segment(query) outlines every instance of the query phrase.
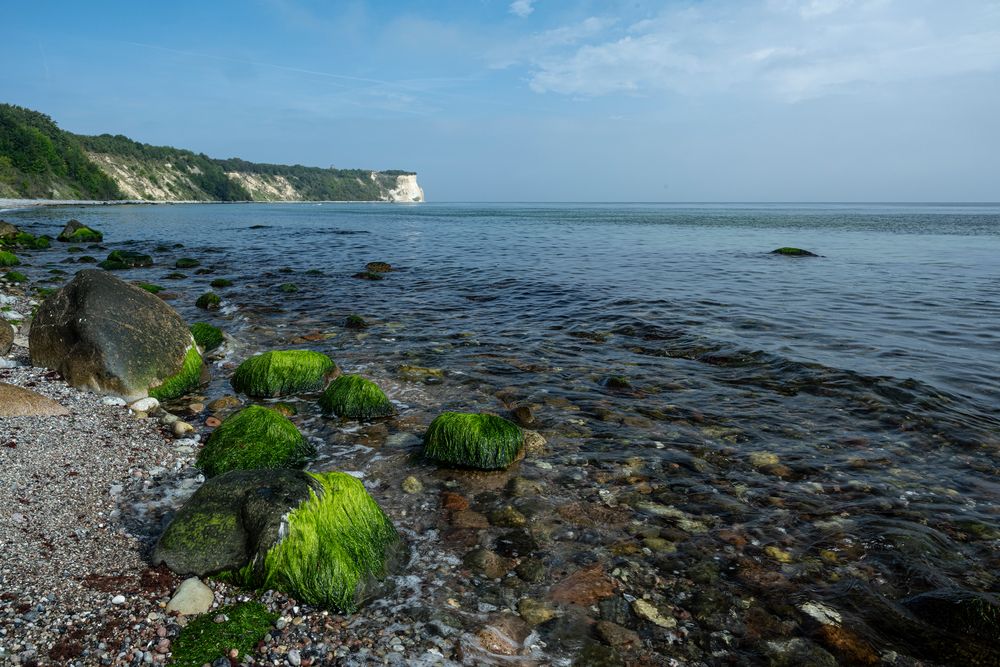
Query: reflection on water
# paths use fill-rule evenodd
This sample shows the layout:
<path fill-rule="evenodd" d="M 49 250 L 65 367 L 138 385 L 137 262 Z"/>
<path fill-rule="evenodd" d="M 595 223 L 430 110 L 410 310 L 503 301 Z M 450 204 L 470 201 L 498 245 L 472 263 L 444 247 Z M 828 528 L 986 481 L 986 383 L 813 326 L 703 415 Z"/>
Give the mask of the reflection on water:
<path fill-rule="evenodd" d="M 271 347 L 306 347 L 330 353 L 343 368 L 373 377 L 401 407 L 399 419 L 374 425 L 341 424 L 321 418 L 310 396 L 299 399 L 297 422 L 321 448 L 317 466 L 364 471 L 390 514 L 411 516 L 414 541 L 424 532 L 458 557 L 476 544 L 508 552 L 512 541 L 545 565 L 546 578 L 479 582 L 474 595 L 496 607 L 514 606 L 519 596 L 559 599 L 551 582 L 595 562 L 618 580 L 625 612 L 608 611 L 606 599 L 586 612 L 641 631 L 661 655 L 710 664 L 759 660 L 788 638 L 807 637 L 845 662 L 865 663 L 896 650 L 898 662 L 1000 664 L 996 597 L 1000 584 L 997 463 L 1000 435 L 1000 209 L 992 206 L 557 206 L 200 205 L 37 210 L 5 216 L 36 234 L 55 234 L 69 216 L 105 231 L 107 248 L 134 248 L 154 254 L 158 266 L 121 274 L 168 286 L 182 315 L 219 324 L 237 339 L 204 394 L 211 399 L 227 393 L 232 362 Z M 547 443 L 545 452 L 500 475 L 441 472 L 415 459 L 422 429 L 442 409 L 502 412 L 527 405 Z M 417 473 L 426 483 L 463 494 L 475 512 L 491 518 L 511 504 L 527 522 L 513 532 L 501 519 L 472 530 L 440 510 L 436 498 L 419 505 L 397 489 L 402 478 Z M 589 656 L 595 641 L 569 611 L 538 629 L 550 656 Z M 207 315 L 192 304 L 217 276 L 232 279 L 222 312 Z M 677 621 L 669 628 L 638 620 L 625 603 L 649 591 L 662 613 Z M 37 280 L 52 268 L 75 271 L 61 248 L 34 256 L 27 271 Z M 430 607 L 460 597 L 467 580 L 440 575 Z M 396 270 L 377 283 L 350 278 L 370 260 L 390 261 Z M 179 253 L 199 259 L 204 271 L 167 281 Z M 823 256 L 804 259 L 771 256 L 767 251 L 785 245 L 805 247 Z M 370 322 L 368 330 L 345 329 L 343 319 L 354 312 Z M 519 479 L 537 484 L 534 493 L 518 495 Z M 300 291 L 283 294 L 277 286 L 291 281 Z"/>

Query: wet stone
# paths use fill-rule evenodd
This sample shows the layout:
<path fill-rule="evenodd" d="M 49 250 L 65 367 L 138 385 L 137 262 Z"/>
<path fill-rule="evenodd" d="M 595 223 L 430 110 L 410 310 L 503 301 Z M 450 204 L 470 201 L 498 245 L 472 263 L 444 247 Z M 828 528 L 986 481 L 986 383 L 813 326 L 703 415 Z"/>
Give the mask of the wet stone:
<path fill-rule="evenodd" d="M 490 513 L 490 523 L 499 527 L 517 527 L 525 525 L 527 521 L 526 517 L 520 511 L 509 505 Z"/>
<path fill-rule="evenodd" d="M 642 643 L 640 636 L 635 632 L 615 623 L 605 620 L 601 620 L 596 623 L 595 630 L 599 638 L 610 646 L 625 650 L 631 650 L 641 647 Z"/>
<path fill-rule="evenodd" d="M 495 540 L 495 548 L 497 552 L 504 556 L 513 558 L 515 557 L 528 555 L 538 550 L 539 546 L 536 540 L 526 531 L 522 529 L 507 531 Z"/>
<path fill-rule="evenodd" d="M 464 557 L 463 561 L 466 566 L 483 574 L 489 578 L 494 579 L 498 579 L 503 577 L 513 568 L 513 562 L 490 550 L 479 548 L 470 552 Z"/>
<path fill-rule="evenodd" d="M 528 583 L 540 583 L 545 579 L 546 573 L 546 568 L 543 562 L 537 558 L 528 558 L 521 561 L 517 566 L 515 570 L 518 577 Z"/>
<path fill-rule="evenodd" d="M 544 601 L 532 598 L 525 598 L 519 601 L 517 608 L 519 613 L 526 623 L 533 626 L 542 624 L 552 619 L 555 615 L 555 611 L 553 607 Z"/>

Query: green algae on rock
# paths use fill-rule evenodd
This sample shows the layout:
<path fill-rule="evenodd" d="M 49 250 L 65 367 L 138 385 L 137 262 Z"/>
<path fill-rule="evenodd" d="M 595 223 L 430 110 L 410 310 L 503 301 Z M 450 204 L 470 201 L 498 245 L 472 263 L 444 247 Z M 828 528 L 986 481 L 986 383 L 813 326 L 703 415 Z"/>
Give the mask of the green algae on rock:
<path fill-rule="evenodd" d="M 372 281 L 379 281 L 384 279 L 384 277 L 381 273 L 370 271 L 364 271 L 352 275 L 353 279 L 354 278 Z"/>
<path fill-rule="evenodd" d="M 336 365 L 326 354 L 308 350 L 281 350 L 266 352 L 245 360 L 236 370 L 232 379 L 232 385 L 238 391 L 254 397 L 275 397 L 304 392 L 318 391 L 324 388 L 328 375 L 335 371 Z"/>
<path fill-rule="evenodd" d="M 222 330 L 212 325 L 202 322 L 197 322 L 191 325 L 190 329 L 195 341 L 203 351 L 208 352 L 216 349 L 224 342 L 224 336 Z"/>
<path fill-rule="evenodd" d="M 302 468 L 315 454 L 315 450 L 301 434 L 292 422 L 274 410 L 260 406 L 250 406 L 230 415 L 208 438 L 198 456 L 197 463 L 207 477 L 212 477 L 234 470 L 286 468 Z"/>
<path fill-rule="evenodd" d="M 351 329 L 363 329 L 368 327 L 368 323 L 360 315 L 352 314 L 347 316 L 345 323 L 345 327 Z"/>
<path fill-rule="evenodd" d="M 792 247 L 781 247 L 771 251 L 771 254 L 776 254 L 785 256 L 806 257 L 819 257 L 814 253 L 803 249 Z"/>
<path fill-rule="evenodd" d="M 207 310 L 217 310 L 220 306 L 221 302 L 221 298 L 213 292 L 208 292 L 200 296 L 199 296 L 195 303 L 196 307 Z"/>
<path fill-rule="evenodd" d="M 404 546 L 391 522 L 359 480 L 343 472 L 311 474 L 302 470 L 237 470 L 207 480 L 181 508 L 161 536 L 154 551 L 153 563 L 164 563 L 180 575 L 218 575 L 241 586 L 274 588 L 305 602 L 351 612 L 378 590 L 378 582 L 399 566 Z"/>
<path fill-rule="evenodd" d="M 506 469 L 515 459 L 523 444 L 523 435 L 519 427 L 507 420 L 497 416 L 488 414 L 445 412 L 433 420 L 424 437 L 423 457 L 448 465 L 487 470 Z"/>
<path fill-rule="evenodd" d="M 278 286 L 279 291 L 286 293 L 294 293 L 299 291 L 299 287 L 294 283 L 284 283 Z"/>
<path fill-rule="evenodd" d="M 393 271 L 391 265 L 385 262 L 375 261 L 377 262 L 369 262 L 366 266 L 366 271 L 374 273 L 381 273 Z"/>
<path fill-rule="evenodd" d="M 137 283 L 137 286 L 144 290 L 153 294 L 156 294 L 166 289 L 161 286 L 155 284 L 149 283 Z"/>
<path fill-rule="evenodd" d="M 26 282 L 28 279 L 26 275 L 20 272 L 16 271 L 9 271 L 1 275 L 0 277 L 9 282 L 16 282 L 14 283 Z"/>
<path fill-rule="evenodd" d="M 310 474 L 320 488 L 311 490 L 309 499 L 288 515 L 288 532 L 286 537 L 269 551 L 264 559 L 263 576 L 258 580 L 261 586 L 281 590 L 304 602 L 351 612 L 361 604 L 374 583 L 384 578 L 394 567 L 393 561 L 400 551 L 401 541 L 390 520 L 357 478 L 342 472 Z"/>
<path fill-rule="evenodd" d="M 182 396 L 198 386 L 200 380 L 202 364 L 202 359 L 196 347 L 192 345 L 187 352 L 181 370 L 174 375 L 169 377 L 156 386 L 149 389 L 149 395 L 159 400 L 169 400 Z"/>
<path fill-rule="evenodd" d="M 20 265 L 20 261 L 18 257 L 13 253 L 8 251 L 0 251 L 0 267 L 4 267 L 15 266 Z"/>
<path fill-rule="evenodd" d="M 228 658 L 229 650 L 236 649 L 241 657 L 250 655 L 277 619 L 279 614 L 269 612 L 266 606 L 258 602 L 245 602 L 219 608 L 195 618 L 186 625 L 171 645 L 171 665 L 175 667 L 200 667 L 204 664 L 213 663 L 219 658 Z M 227 619 L 221 623 L 214 620 L 220 615 Z"/>
<path fill-rule="evenodd" d="M 191 258 L 181 258 L 175 261 L 175 268 L 180 269 L 193 268 L 198 266 L 201 264 L 198 260 Z"/>
<path fill-rule="evenodd" d="M 222 278 L 213 279 L 209 285 L 213 288 L 222 288 L 229 287 L 233 285 L 233 281 L 228 279 Z"/>
<path fill-rule="evenodd" d="M 82 243 L 91 242 L 101 242 L 103 239 L 103 233 L 84 225 L 77 220 L 71 219 L 57 237 L 57 241 L 66 242 Z"/>
<path fill-rule="evenodd" d="M 342 375 L 328 386 L 320 398 L 319 403 L 325 414 L 353 420 L 370 420 L 395 414 L 395 408 L 377 384 L 358 375 Z"/>

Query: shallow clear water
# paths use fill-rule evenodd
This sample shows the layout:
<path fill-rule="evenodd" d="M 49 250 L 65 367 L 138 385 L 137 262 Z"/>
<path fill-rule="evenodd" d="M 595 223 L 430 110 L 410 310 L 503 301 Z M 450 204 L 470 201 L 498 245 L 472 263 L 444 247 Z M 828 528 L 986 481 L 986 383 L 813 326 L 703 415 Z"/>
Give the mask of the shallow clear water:
<path fill-rule="evenodd" d="M 659 637 L 664 654 L 711 663 L 713 652 L 759 659 L 761 635 L 748 632 L 747 608 L 792 624 L 773 637 L 815 635 L 801 604 L 814 599 L 840 610 L 852 630 L 877 649 L 942 661 L 941 648 L 913 643 L 914 626 L 879 622 L 880 606 L 929 590 L 1000 591 L 997 454 L 1000 449 L 1000 207 L 991 205 L 464 205 L 274 204 L 139 206 L 41 209 L 2 215 L 34 233 L 55 235 L 70 216 L 105 232 L 103 248 L 83 251 L 100 259 L 113 247 L 153 253 L 158 265 L 119 274 L 167 286 L 183 317 L 216 323 L 238 339 L 228 361 L 218 363 L 207 398 L 226 394 L 231 362 L 267 348 L 295 346 L 326 351 L 348 370 L 364 372 L 381 383 L 402 408 L 399 420 L 364 429 L 323 420 L 309 400 L 301 400 L 298 422 L 320 444 L 320 466 L 367 470 L 390 511 L 409 504 L 397 482 L 412 472 L 460 485 L 484 513 L 499 502 L 494 483 L 438 472 L 413 458 L 423 427 L 442 409 L 504 411 L 515 405 L 531 405 L 548 443 L 547 467 L 526 460 L 519 472 L 546 485 L 543 503 L 523 503 L 551 571 L 592 560 L 613 566 L 618 558 L 676 581 L 663 584 L 664 595 L 689 614 L 682 639 Z M 215 277 L 233 278 L 221 312 L 206 315 L 192 304 Z M 37 279 L 53 268 L 77 270 L 61 243 L 54 251 L 36 253 L 26 271 Z M 557 510 L 578 503 L 614 513 L 610 520 L 588 524 Z M 213 273 L 165 280 L 181 256 L 196 258 Z M 397 268 L 377 283 L 350 277 L 376 259 Z M 441 382 L 399 372 L 403 364 L 443 369 Z M 768 254 L 780 245 L 807 248 L 822 257 L 792 258 Z M 552 655 L 573 655 L 581 646 L 550 636 Z M 351 312 L 373 323 L 364 333 L 341 326 Z M 630 388 L 608 389 L 607 376 L 627 376 Z M 672 547 L 649 548 L 650 526 Z M 723 619 L 727 608 L 742 619 L 742 632 Z M 711 588 L 724 599 L 696 604 Z M 291 295 L 276 288 L 289 281 L 301 289 Z M 454 551 L 460 556 L 469 536 L 458 536 Z M 489 531 L 475 535 L 481 544 L 496 538 Z M 527 591 L 544 597 L 544 584 Z"/>

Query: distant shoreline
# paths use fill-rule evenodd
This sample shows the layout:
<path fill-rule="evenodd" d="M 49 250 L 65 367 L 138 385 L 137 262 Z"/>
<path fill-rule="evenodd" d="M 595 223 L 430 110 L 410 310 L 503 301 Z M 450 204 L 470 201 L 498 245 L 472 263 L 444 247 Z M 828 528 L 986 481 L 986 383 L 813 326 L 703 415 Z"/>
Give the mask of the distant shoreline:
<path fill-rule="evenodd" d="M 39 207 L 139 205 L 209 204 L 420 204 L 425 202 L 400 202 L 377 200 L 277 200 L 255 201 L 191 200 L 63 200 L 41 199 L 20 199 L 0 198 L 0 212 L 7 211 L 24 210 Z"/>

